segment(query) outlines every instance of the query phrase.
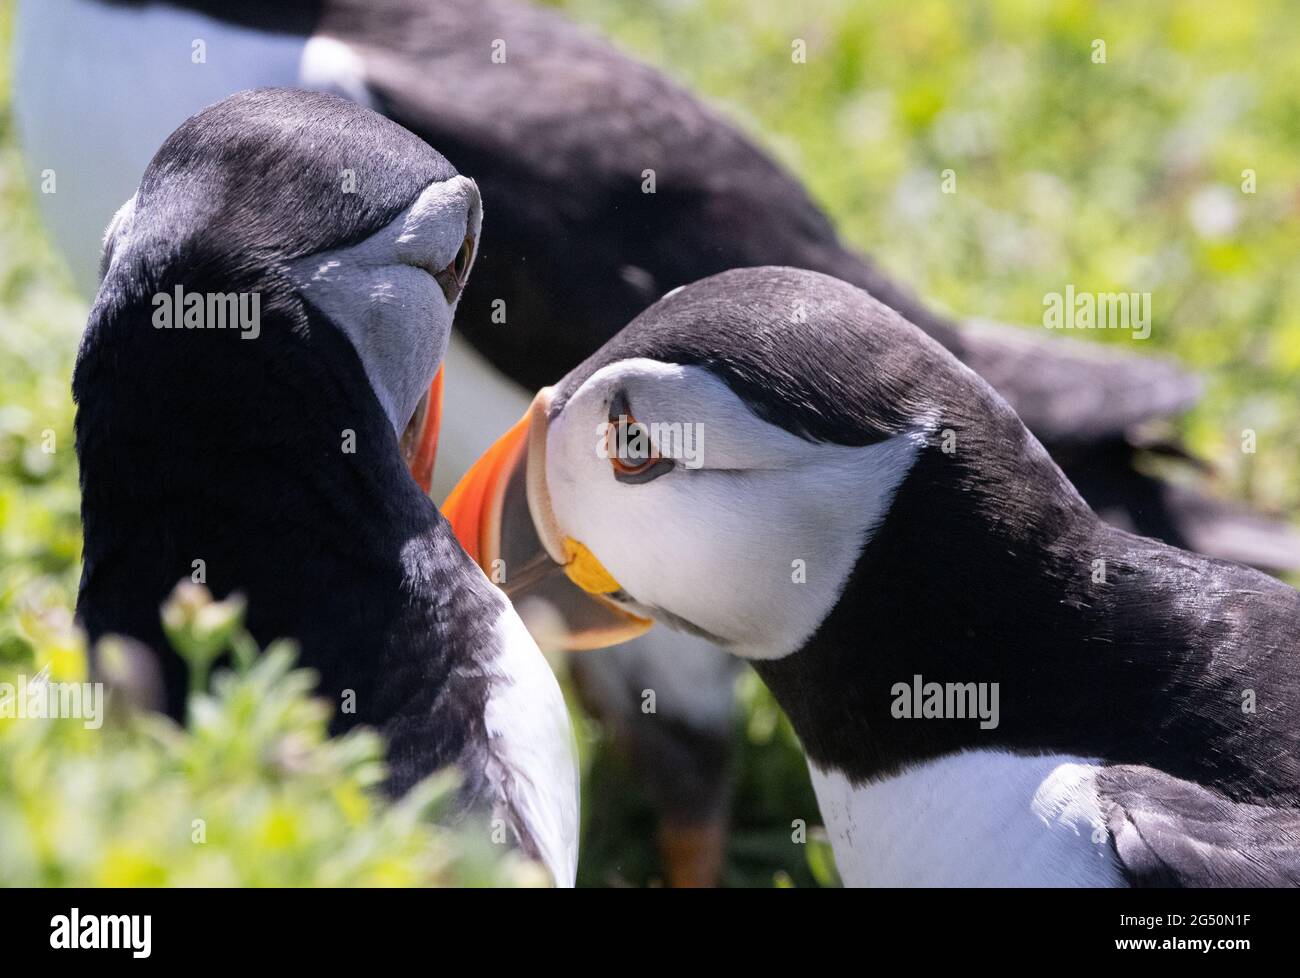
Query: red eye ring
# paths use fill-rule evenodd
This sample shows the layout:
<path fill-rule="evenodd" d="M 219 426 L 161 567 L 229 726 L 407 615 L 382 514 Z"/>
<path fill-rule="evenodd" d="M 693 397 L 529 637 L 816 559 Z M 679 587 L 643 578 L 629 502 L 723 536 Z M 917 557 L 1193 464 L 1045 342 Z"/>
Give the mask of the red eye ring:
<path fill-rule="evenodd" d="M 617 473 L 625 475 L 638 475 L 650 469 L 660 458 L 657 454 L 653 454 L 643 462 L 632 467 L 615 455 L 610 456 L 611 465 Z"/>
<path fill-rule="evenodd" d="M 617 422 L 611 421 L 606 432 L 606 443 L 607 455 L 616 474 L 630 476 L 641 475 L 663 459 L 652 445 L 646 458 L 633 464 L 624 461 L 618 452 L 618 446 L 615 440 L 618 432 L 639 424 L 632 416 L 620 416 Z M 626 435 L 622 440 L 626 444 Z M 647 434 L 646 441 L 650 441 Z"/>

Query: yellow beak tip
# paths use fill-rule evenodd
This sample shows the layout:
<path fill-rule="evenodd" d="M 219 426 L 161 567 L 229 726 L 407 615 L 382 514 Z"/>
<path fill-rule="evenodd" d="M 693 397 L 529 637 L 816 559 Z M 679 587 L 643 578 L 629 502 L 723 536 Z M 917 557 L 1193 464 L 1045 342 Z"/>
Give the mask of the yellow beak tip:
<path fill-rule="evenodd" d="M 582 590 L 595 594 L 608 594 L 621 590 L 621 586 L 585 545 L 567 536 L 563 542 L 565 559 L 564 570 L 569 579 Z"/>

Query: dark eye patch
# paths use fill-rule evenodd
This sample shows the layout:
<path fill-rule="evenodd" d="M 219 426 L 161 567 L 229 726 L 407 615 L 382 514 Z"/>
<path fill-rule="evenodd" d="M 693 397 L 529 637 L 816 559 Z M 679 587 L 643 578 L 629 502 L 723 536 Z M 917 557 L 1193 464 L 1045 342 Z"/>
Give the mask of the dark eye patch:
<path fill-rule="evenodd" d="M 642 484 L 652 481 L 673 470 L 675 464 L 672 459 L 655 455 L 650 457 L 629 459 L 611 453 L 611 462 L 615 479 L 624 484 Z M 626 393 L 620 389 L 611 398 L 608 410 L 608 422 L 617 429 L 618 444 L 625 445 L 629 442 L 625 432 L 634 427 L 642 427 L 632 413 Z M 645 442 L 649 445 L 648 431 L 645 436 Z"/>

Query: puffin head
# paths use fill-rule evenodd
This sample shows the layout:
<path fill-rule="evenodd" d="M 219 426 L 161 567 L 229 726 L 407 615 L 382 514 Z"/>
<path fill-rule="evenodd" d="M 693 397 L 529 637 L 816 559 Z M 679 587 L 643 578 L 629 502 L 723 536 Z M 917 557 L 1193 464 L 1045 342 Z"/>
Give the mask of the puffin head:
<path fill-rule="evenodd" d="M 105 236 L 100 288 L 80 356 L 74 390 L 82 401 L 103 351 L 150 345 L 159 365 L 183 373 L 205 356 L 203 342 L 179 343 L 161 333 L 151 338 L 149 326 L 188 329 L 188 303 L 197 302 L 195 317 L 212 314 L 211 296 L 257 296 L 257 317 L 218 337 L 213 329 L 194 329 L 215 350 L 243 347 L 247 363 L 260 342 L 262 364 L 313 354 L 309 322 L 327 322 L 350 343 L 415 479 L 428 491 L 439 423 L 442 361 L 458 301 L 473 263 L 482 220 L 478 187 L 421 139 L 372 111 L 329 94 L 264 88 L 233 95 L 192 116 L 168 138 L 147 167 L 136 194 L 115 215 Z"/>
<path fill-rule="evenodd" d="M 984 444 L 1004 429 L 1028 438 L 1017 418 L 987 385 L 916 328 L 863 291 L 822 274 L 786 268 L 750 268 L 717 275 L 669 293 L 557 385 L 539 392 L 528 414 L 475 465 L 442 508 L 470 553 L 513 598 L 541 644 L 589 648 L 625 639 L 655 620 L 705 637 L 743 656 L 777 659 L 801 648 L 836 604 L 856 566 L 922 454 L 941 452 L 943 431 Z"/>

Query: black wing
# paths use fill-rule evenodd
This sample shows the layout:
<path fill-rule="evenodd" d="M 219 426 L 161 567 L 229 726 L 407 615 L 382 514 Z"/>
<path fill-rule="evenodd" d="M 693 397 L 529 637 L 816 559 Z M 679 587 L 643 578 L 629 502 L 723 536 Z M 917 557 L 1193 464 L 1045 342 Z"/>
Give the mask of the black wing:
<path fill-rule="evenodd" d="M 982 321 L 967 321 L 959 325 L 956 354 L 1004 396 L 1039 439 L 1056 450 L 1120 437 L 1146 421 L 1179 414 L 1192 406 L 1200 396 L 1200 382 L 1168 358 L 1130 353 L 1115 346 L 1083 341 L 1070 337 Z"/>

